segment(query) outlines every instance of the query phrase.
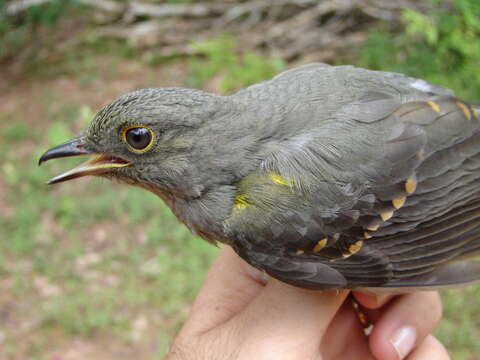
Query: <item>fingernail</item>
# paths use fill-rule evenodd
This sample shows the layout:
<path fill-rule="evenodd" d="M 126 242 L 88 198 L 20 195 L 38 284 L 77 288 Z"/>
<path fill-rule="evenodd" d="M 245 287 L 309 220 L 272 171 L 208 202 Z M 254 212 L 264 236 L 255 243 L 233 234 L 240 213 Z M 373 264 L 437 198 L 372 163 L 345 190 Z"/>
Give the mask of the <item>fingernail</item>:
<path fill-rule="evenodd" d="M 390 340 L 391 343 L 394 347 L 400 359 L 404 359 L 412 350 L 416 342 L 416 330 L 411 326 L 404 326 L 396 331 Z"/>

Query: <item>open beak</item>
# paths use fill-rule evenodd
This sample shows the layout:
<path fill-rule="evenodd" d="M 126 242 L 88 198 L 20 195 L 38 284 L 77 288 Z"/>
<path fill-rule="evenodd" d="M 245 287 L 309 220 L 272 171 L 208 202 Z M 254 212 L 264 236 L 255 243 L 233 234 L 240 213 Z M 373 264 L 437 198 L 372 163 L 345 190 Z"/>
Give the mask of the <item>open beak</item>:
<path fill-rule="evenodd" d="M 93 156 L 92 158 L 76 167 L 50 179 L 46 184 L 53 184 L 88 175 L 98 175 L 106 172 L 114 168 L 119 168 L 128 166 L 131 164 L 124 160 L 105 154 L 94 153 L 85 149 L 81 138 L 78 138 L 57 146 L 45 152 L 39 160 L 39 165 L 51 159 L 74 156 L 87 155 Z"/>

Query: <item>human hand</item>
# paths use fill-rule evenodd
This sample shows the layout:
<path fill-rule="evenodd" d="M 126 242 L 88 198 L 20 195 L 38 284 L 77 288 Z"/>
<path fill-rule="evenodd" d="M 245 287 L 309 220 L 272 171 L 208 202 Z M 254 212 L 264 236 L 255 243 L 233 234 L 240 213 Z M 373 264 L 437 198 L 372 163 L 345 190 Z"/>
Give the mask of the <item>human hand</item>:
<path fill-rule="evenodd" d="M 349 299 L 347 290 L 314 291 L 297 288 L 273 279 L 266 283 L 261 272 L 244 262 L 228 247 L 224 247 L 212 267 L 184 325 L 174 342 L 167 360 L 270 360 L 341 359 L 421 360 L 426 359 L 445 360 L 450 359 L 443 345 L 430 334 L 441 318 L 441 304 L 437 292 L 417 292 L 400 296 L 384 295 L 380 296 L 358 292 L 353 292 L 357 302 L 363 306 L 368 317 L 375 325 L 370 337 L 365 336 L 361 325 Z"/>

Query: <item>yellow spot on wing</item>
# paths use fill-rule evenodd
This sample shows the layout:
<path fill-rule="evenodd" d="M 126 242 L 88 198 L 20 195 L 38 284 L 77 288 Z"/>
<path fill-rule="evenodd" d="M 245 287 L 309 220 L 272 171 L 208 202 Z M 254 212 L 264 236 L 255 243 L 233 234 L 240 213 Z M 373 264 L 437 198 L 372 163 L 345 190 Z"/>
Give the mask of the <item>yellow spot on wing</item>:
<path fill-rule="evenodd" d="M 354 254 L 355 253 L 359 251 L 363 245 L 363 241 L 362 240 L 358 240 L 358 241 L 351 245 L 350 245 L 348 249 L 350 253 Z"/>
<path fill-rule="evenodd" d="M 362 240 L 358 240 L 358 241 L 348 247 L 348 253 L 343 254 L 343 257 L 346 258 L 356 253 L 361 249 L 363 245 L 363 241 Z"/>
<path fill-rule="evenodd" d="M 393 215 L 393 211 L 387 211 L 382 213 L 381 212 L 380 216 L 384 222 L 385 221 L 386 221 L 390 219 Z"/>
<path fill-rule="evenodd" d="M 469 107 L 465 104 L 463 102 L 457 101 L 456 103 L 458 107 L 462 110 L 464 114 L 467 119 L 467 120 L 471 120 L 471 113 Z"/>
<path fill-rule="evenodd" d="M 372 237 L 368 232 L 364 232 L 363 236 L 364 236 L 365 239 L 368 239 Z"/>
<path fill-rule="evenodd" d="M 393 206 L 397 209 L 401 208 L 404 204 L 406 200 L 406 197 L 397 197 L 399 198 L 394 198 L 392 201 Z"/>
<path fill-rule="evenodd" d="M 414 179 L 407 179 L 405 183 L 405 189 L 407 193 L 407 194 L 411 194 L 416 191 L 417 183 Z"/>
<path fill-rule="evenodd" d="M 379 230 L 378 229 L 380 225 L 381 224 L 376 223 L 378 224 L 373 224 L 367 227 L 368 230 L 373 231 Z"/>
<path fill-rule="evenodd" d="M 269 173 L 269 178 L 274 182 L 277 184 L 287 186 L 291 186 L 291 183 L 286 179 L 280 175 L 272 172 L 273 173 Z"/>
<path fill-rule="evenodd" d="M 240 209 L 244 209 L 248 206 L 250 205 L 248 201 L 247 196 L 244 194 L 240 194 L 235 197 L 234 202 L 235 208 Z"/>
<path fill-rule="evenodd" d="M 303 254 L 304 254 L 304 250 L 299 249 L 299 250 L 296 251 L 296 254 L 300 254 L 298 255 Z"/>
<path fill-rule="evenodd" d="M 441 108 L 440 107 L 437 103 L 432 101 L 428 101 L 427 103 L 435 112 L 439 113 L 441 112 Z"/>
<path fill-rule="evenodd" d="M 324 238 L 317 242 L 317 243 L 313 249 L 313 252 L 316 253 L 322 250 L 327 244 L 328 240 L 327 238 Z"/>

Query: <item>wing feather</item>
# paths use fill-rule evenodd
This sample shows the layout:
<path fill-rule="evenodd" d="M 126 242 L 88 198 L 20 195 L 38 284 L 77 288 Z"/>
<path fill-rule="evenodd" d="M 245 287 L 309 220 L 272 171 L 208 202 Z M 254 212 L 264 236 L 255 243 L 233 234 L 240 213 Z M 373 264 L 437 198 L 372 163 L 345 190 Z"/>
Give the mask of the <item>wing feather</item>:
<path fill-rule="evenodd" d="M 480 265 L 463 260 L 470 254 L 480 253 L 480 122 L 475 108 L 432 85 L 429 92 L 418 99 L 407 99 L 399 89 L 397 98 L 390 93 L 368 92 L 361 98 L 337 110 L 337 122 L 334 118 L 309 132 L 285 139 L 270 148 L 267 156 L 258 171 L 239 182 L 237 197 L 249 199 L 247 206 L 236 208 L 225 222 L 225 231 L 229 237 L 235 239 L 234 246 L 238 253 L 253 265 L 286 282 L 307 288 L 409 287 L 434 287 L 480 280 Z M 328 71 L 329 67 L 323 65 L 306 67 L 297 72 Z M 289 72 L 277 76 L 277 81 L 285 81 L 299 73 Z M 411 85 L 412 79 L 402 78 L 405 83 Z"/>

